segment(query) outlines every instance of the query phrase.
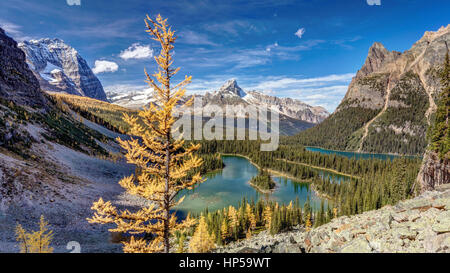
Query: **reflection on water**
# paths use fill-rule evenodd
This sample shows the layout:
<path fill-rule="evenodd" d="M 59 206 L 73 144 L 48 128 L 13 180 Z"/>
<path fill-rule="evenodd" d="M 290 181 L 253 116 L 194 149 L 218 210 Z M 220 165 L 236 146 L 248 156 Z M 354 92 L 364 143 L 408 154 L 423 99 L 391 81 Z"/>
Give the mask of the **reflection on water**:
<path fill-rule="evenodd" d="M 184 200 L 176 209 L 178 213 L 181 217 L 189 212 L 194 213 L 201 213 L 206 207 L 210 211 L 221 209 L 230 205 L 237 206 L 244 196 L 248 200 L 252 200 L 256 201 L 260 199 L 271 200 L 287 204 L 291 201 L 295 201 L 297 197 L 302 206 L 309 195 L 312 206 L 316 208 L 320 208 L 320 199 L 313 192 L 309 190 L 309 184 L 295 182 L 290 179 L 283 177 L 274 177 L 278 187 L 274 193 L 270 194 L 261 194 L 248 184 L 248 181 L 258 173 L 257 168 L 249 162 L 246 158 L 234 156 L 223 156 L 223 160 L 225 168 L 211 176 L 203 183 L 192 190 L 184 190 L 179 196 L 186 196 Z"/>

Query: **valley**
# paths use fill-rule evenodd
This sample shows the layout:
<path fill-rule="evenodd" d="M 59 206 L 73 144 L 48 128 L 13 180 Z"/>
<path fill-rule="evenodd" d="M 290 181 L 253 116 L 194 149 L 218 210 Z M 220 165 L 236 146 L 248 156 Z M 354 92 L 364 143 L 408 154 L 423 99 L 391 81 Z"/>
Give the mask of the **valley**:
<path fill-rule="evenodd" d="M 52 232 L 51 251 L 69 253 L 68 243 L 77 243 L 83 253 L 156 252 L 245 252 L 249 253 L 362 252 L 450 252 L 449 193 L 450 174 L 449 127 L 450 58 L 447 44 L 450 40 L 450 25 L 426 33 L 405 52 L 389 51 L 379 42 L 373 43 L 361 68 L 357 71 L 335 111 L 329 114 L 316 94 L 304 96 L 306 100 L 274 95 L 273 86 L 296 98 L 308 92 L 343 87 L 325 86 L 337 76 L 310 78 L 272 76 L 256 90 L 243 90 L 235 79 L 227 74 L 214 81 L 215 90 L 187 95 L 186 85 L 192 84 L 191 76 L 186 76 L 176 84 L 178 69 L 173 67 L 175 35 L 165 19 L 146 16 L 146 30 L 156 44 L 133 44 L 119 53 L 109 54 L 116 62 L 98 59 L 93 70 L 79 51 L 59 38 L 23 39 L 18 43 L 0 27 L 0 252 L 27 252 L 26 235 L 21 238 L 19 225 L 34 231 L 40 218 L 44 216 Z M 103 73 L 134 74 L 121 66 L 130 59 L 136 63 L 148 58 L 158 67 L 153 74 L 145 72 L 149 88 L 141 90 L 104 89 L 102 83 L 108 79 Z M 177 136 L 181 113 L 189 113 L 187 119 L 202 126 L 183 127 L 184 138 Z M 287 50 L 277 43 L 262 50 L 267 57 L 274 50 Z M 251 107 L 272 117 L 256 118 L 247 111 Z M 89 59 L 96 47 L 83 47 L 73 39 Z M 276 148 L 265 150 L 262 146 L 272 143 L 269 132 L 275 134 Z M 218 133 L 211 139 L 204 128 L 208 126 Z M 284 85 L 299 84 L 298 88 L 284 90 Z M 229 112 L 223 110 L 234 106 L 239 111 Z M 252 139 L 251 134 L 269 129 Z M 220 120 L 222 113 L 230 124 Z M 304 31 L 295 35 L 299 40 Z M 310 50 L 306 45 L 300 51 Z"/>

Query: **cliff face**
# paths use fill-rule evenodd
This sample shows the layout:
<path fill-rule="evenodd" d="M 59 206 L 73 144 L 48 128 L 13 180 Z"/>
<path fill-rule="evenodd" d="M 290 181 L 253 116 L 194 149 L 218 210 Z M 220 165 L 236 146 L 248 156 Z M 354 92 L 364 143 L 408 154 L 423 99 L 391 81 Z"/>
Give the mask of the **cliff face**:
<path fill-rule="evenodd" d="M 353 79 L 344 98 L 334 113 L 326 120 L 310 131 L 315 135 L 308 137 L 315 143 L 304 143 L 306 144 L 351 151 L 408 154 L 423 154 L 427 145 L 425 136 L 426 131 L 432 120 L 432 115 L 436 109 L 436 100 L 442 90 L 439 75 L 447 50 L 447 46 L 450 42 L 450 25 L 433 32 L 426 32 L 421 39 L 414 43 L 410 49 L 402 53 L 388 50 L 380 43 L 374 43 L 370 48 L 364 64 Z"/>
<path fill-rule="evenodd" d="M 39 40 L 33 40 L 20 43 L 19 47 L 26 53 L 27 61 L 41 84 L 42 89 L 47 91 L 62 92 L 76 95 L 85 96 L 101 100 L 106 101 L 106 95 L 100 82 L 94 74 L 86 62 L 75 49 L 66 44 L 61 39 L 41 39 Z"/>
<path fill-rule="evenodd" d="M 416 184 L 420 186 L 420 192 L 423 192 L 435 189 L 437 187 L 441 186 L 441 185 L 450 183 L 450 159 L 448 158 L 440 159 L 437 153 L 427 151 L 424 156 L 423 163 L 419 172 Z"/>
<path fill-rule="evenodd" d="M 16 42 L 5 34 L 4 30 L 0 28 L 0 97 L 18 104 L 36 107 L 43 107 L 46 105 L 46 101 L 40 89 L 39 83 L 38 81 L 29 68 L 25 61 L 25 54 L 18 47 Z"/>

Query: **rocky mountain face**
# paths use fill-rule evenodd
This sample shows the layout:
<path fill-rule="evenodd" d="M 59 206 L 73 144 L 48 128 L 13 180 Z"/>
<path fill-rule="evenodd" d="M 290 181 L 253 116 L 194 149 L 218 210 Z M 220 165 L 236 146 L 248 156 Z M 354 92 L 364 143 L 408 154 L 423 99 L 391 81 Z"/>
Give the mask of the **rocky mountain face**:
<path fill-rule="evenodd" d="M 324 108 L 320 106 L 311 106 L 298 100 L 289 98 L 280 98 L 263 94 L 255 91 L 250 91 L 246 97 L 246 101 L 252 104 L 268 106 L 273 106 L 281 113 L 287 116 L 317 124 L 322 122 L 325 118 L 329 116 L 328 111 Z"/>
<path fill-rule="evenodd" d="M 214 113 L 215 106 L 218 106 L 225 110 L 225 106 L 240 106 L 244 107 L 251 105 L 258 107 L 270 108 L 273 111 L 278 111 L 280 118 L 280 126 L 282 134 L 290 135 L 311 127 L 318 123 L 322 122 L 329 114 L 323 107 L 317 107 L 311 106 L 299 100 L 288 98 L 280 98 L 268 95 L 255 91 L 246 92 L 238 85 L 236 80 L 228 80 L 219 90 L 212 92 L 207 92 L 203 95 L 196 94 L 195 97 L 202 100 L 202 108 L 198 109 L 194 109 L 194 115 L 198 116 L 202 114 L 203 116 L 208 118 L 208 113 Z M 150 89 L 140 91 L 122 92 L 119 90 L 108 90 L 107 94 L 109 101 L 124 107 L 135 108 L 139 108 L 153 101 Z"/>
<path fill-rule="evenodd" d="M 438 190 L 426 192 L 414 199 L 403 201 L 394 206 L 386 206 L 378 210 L 369 211 L 359 215 L 338 217 L 326 224 L 307 232 L 301 225 L 292 231 L 271 235 L 264 231 L 249 239 L 230 244 L 224 247 L 219 248 L 214 252 L 227 253 L 243 252 L 248 253 L 398 253 L 450 253 L 450 188 L 441 186 Z"/>
<path fill-rule="evenodd" d="M 425 136 L 428 127 L 432 121 L 432 115 L 436 109 L 436 100 L 442 89 L 439 76 L 450 41 L 450 26 L 440 28 L 437 32 L 428 32 L 408 50 L 402 53 L 394 51 L 388 51 L 381 43 L 374 43 L 370 49 L 366 61 L 353 79 L 343 100 L 334 113 L 317 128 L 312 129 L 309 136 L 305 136 L 311 144 L 331 148 L 364 152 L 385 152 L 403 154 L 422 154 L 427 144 Z"/>
<path fill-rule="evenodd" d="M 253 105 L 259 107 L 269 107 L 273 110 L 277 111 L 282 115 L 295 119 L 304 121 L 316 124 L 321 122 L 330 114 L 322 107 L 313 107 L 299 100 L 288 98 L 280 98 L 273 96 L 266 95 L 262 93 L 255 91 L 244 92 L 237 84 L 236 80 L 229 80 L 217 91 L 210 93 L 207 92 L 203 97 L 204 101 L 204 107 L 211 105 L 240 105 L 244 106 L 249 105 Z"/>
<path fill-rule="evenodd" d="M 32 70 L 38 79 L 42 89 L 47 91 L 62 92 L 76 95 L 85 96 L 105 101 L 107 100 L 106 95 L 100 82 L 94 74 L 84 59 L 79 54 L 76 50 L 59 39 L 42 39 L 26 41 L 18 45 L 26 54 L 26 60 Z"/>
<path fill-rule="evenodd" d="M 25 61 L 25 55 L 14 40 L 5 34 L 4 30 L 0 28 L 0 97 L 14 102 L 18 104 L 42 108 L 46 105 L 46 101 L 40 88 L 38 81 L 29 68 Z"/>
<path fill-rule="evenodd" d="M 437 153 L 431 151 L 427 151 L 424 156 L 423 163 L 419 172 L 416 185 L 420 186 L 420 191 L 423 192 L 435 189 L 437 187 L 441 186 L 441 185 L 450 183 L 450 159 L 446 158 L 440 159 Z"/>

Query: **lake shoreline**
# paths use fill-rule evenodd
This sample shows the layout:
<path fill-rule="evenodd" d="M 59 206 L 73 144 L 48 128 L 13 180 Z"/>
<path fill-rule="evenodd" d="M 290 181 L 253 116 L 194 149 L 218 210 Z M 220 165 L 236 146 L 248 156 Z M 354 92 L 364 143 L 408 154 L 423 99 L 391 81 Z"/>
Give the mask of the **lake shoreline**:
<path fill-rule="evenodd" d="M 355 179 L 360 179 L 360 177 L 358 176 L 348 174 L 344 173 L 331 169 L 323 167 L 315 166 L 304 163 L 292 161 L 285 159 L 278 159 L 276 160 L 280 160 L 284 161 L 288 163 L 297 164 L 308 167 L 314 169 L 325 171 L 339 175 Z"/>
<path fill-rule="evenodd" d="M 289 174 L 281 172 L 269 168 L 265 169 L 276 176 L 282 176 L 295 181 L 297 182 L 306 183 L 310 183 L 313 181 L 309 180 L 302 180 L 298 178 L 294 177 Z M 249 162 L 260 170 L 262 168 L 255 163 L 247 156 L 239 154 L 220 153 L 219 152 L 220 155 L 227 156 L 235 156 L 244 158 L 248 160 Z"/>
<path fill-rule="evenodd" d="M 318 151 L 311 151 L 306 148 L 311 148 L 320 149 L 324 151 L 336 152 L 343 153 L 352 153 L 360 155 L 383 156 L 390 156 L 401 157 L 418 158 L 422 158 L 421 156 L 415 155 L 402 154 L 392 153 L 374 153 L 366 152 L 348 151 L 342 150 L 330 149 L 318 146 L 304 146 L 306 151 L 313 152 L 317 152 L 321 153 Z M 335 153 L 338 156 L 344 156 L 346 155 L 342 155 Z"/>

